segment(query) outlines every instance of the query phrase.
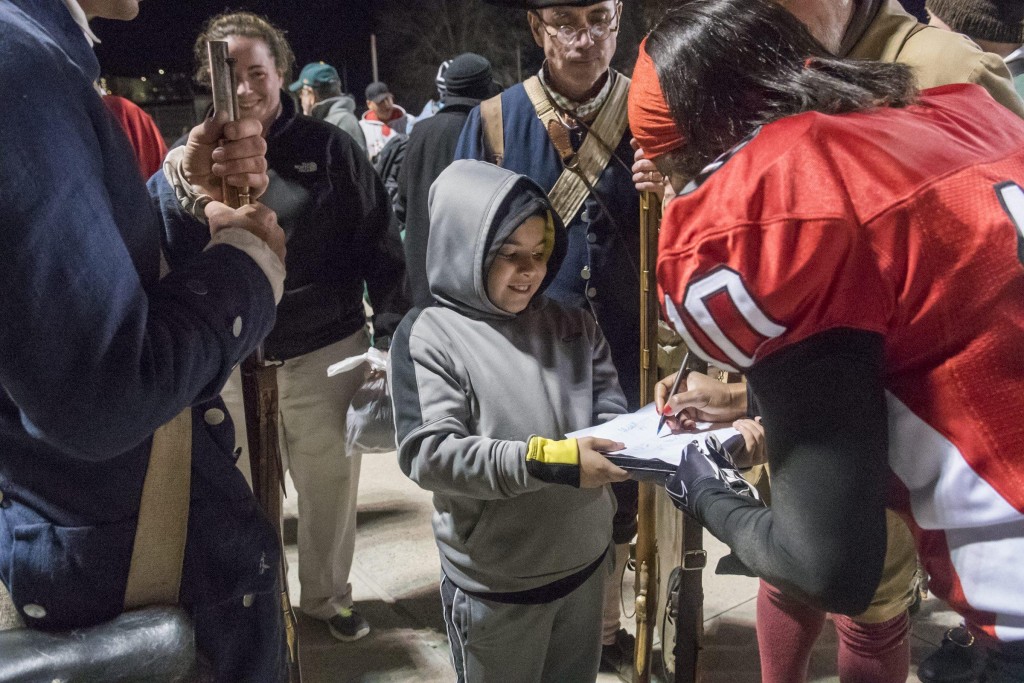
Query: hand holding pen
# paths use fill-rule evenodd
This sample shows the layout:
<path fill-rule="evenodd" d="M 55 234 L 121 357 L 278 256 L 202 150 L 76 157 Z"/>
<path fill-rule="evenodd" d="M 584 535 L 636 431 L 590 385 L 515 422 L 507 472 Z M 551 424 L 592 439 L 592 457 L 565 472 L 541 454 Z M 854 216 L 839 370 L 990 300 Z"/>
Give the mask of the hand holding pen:
<path fill-rule="evenodd" d="M 659 400 L 661 383 L 656 384 L 656 406 L 660 414 L 656 432 L 659 436 L 667 417 L 674 414 L 672 407 L 666 403 L 663 405 Z M 675 375 L 668 396 L 669 397 L 675 396 L 678 392 L 682 379 L 689 374 L 686 366 L 689 359 L 689 351 L 687 351 L 684 356 L 679 369 Z"/>
<path fill-rule="evenodd" d="M 663 379 L 655 385 L 655 405 L 662 418 L 660 426 L 667 424 L 674 433 L 695 428 L 697 422 L 730 422 L 746 416 L 747 400 L 745 385 L 741 383 L 725 384 L 699 372 L 682 370 L 676 374 Z M 685 375 L 685 384 L 681 379 Z"/>

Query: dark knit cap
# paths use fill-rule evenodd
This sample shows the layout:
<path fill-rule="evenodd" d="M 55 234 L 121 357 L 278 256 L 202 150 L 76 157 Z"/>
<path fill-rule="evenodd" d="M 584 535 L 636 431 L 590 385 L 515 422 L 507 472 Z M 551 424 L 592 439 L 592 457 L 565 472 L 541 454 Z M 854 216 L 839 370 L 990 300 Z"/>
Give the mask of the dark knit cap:
<path fill-rule="evenodd" d="M 926 7 L 930 12 L 956 32 L 962 33 L 973 39 L 1003 43 L 1024 44 L 1024 0 L 926 0 Z"/>
<path fill-rule="evenodd" d="M 459 55 L 451 60 L 444 74 L 446 96 L 484 99 L 494 94 L 495 86 L 492 76 L 492 68 L 490 62 L 485 58 L 477 54 L 469 52 Z"/>

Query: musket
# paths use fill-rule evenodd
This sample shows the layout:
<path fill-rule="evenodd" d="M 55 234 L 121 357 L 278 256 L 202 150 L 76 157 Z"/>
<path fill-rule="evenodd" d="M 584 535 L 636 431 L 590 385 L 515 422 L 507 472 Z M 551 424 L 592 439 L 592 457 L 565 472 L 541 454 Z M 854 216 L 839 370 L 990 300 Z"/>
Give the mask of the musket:
<path fill-rule="evenodd" d="M 274 526 L 281 551 L 280 576 L 281 601 L 290 663 L 290 682 L 299 683 L 301 679 L 296 618 L 289 597 L 282 531 L 282 506 L 284 491 L 284 474 L 278 438 L 278 394 L 276 378 L 276 365 L 265 362 L 262 343 L 240 366 L 244 410 L 254 495 L 261 509 Z M 208 41 L 208 52 L 214 112 L 227 114 L 226 120 L 233 121 L 239 119 L 233 58 L 228 56 L 228 43 L 224 41 Z M 251 203 L 249 188 L 229 186 L 225 180 L 222 185 L 225 204 L 234 209 Z"/>
<path fill-rule="evenodd" d="M 634 683 L 648 683 L 650 679 L 650 661 L 654 627 L 657 622 L 658 592 L 658 552 L 656 536 L 655 483 L 640 482 L 639 491 L 635 586 L 636 604 L 636 640 L 633 679 Z M 659 310 L 655 271 L 661 210 L 659 198 L 654 193 L 642 192 L 640 199 L 640 340 L 641 355 L 640 382 L 641 404 L 646 404 L 654 399 L 654 387 L 658 380 L 657 357 L 657 330 Z"/>
<path fill-rule="evenodd" d="M 672 657 L 674 664 L 674 680 L 678 683 L 694 683 L 699 677 L 698 656 L 702 646 L 703 632 L 703 602 L 702 571 L 706 555 L 703 550 L 703 527 L 684 516 L 680 553 L 672 562 L 681 569 L 678 589 L 665 598 L 676 625 L 675 643 L 666 642 L 662 631 L 662 655 L 664 659 Z M 641 481 L 638 511 L 638 530 L 636 548 L 636 644 L 633 683 L 646 683 L 650 681 L 651 649 L 654 627 L 658 623 L 659 573 L 659 550 L 657 544 L 657 485 Z M 641 343 L 641 404 L 654 400 L 654 389 L 658 379 L 658 334 L 660 303 L 657 299 L 656 261 L 662 206 L 659 196 L 645 191 L 640 197 Z M 696 362 L 687 363 L 686 358 L 693 360 L 693 354 L 686 354 L 680 372 L 690 369 L 701 371 L 707 368 Z"/>

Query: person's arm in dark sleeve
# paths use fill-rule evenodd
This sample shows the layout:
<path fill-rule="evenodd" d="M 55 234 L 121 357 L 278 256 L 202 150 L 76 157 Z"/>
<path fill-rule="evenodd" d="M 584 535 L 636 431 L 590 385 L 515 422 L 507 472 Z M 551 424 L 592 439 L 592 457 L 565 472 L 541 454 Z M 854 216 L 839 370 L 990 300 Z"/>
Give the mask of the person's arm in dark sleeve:
<path fill-rule="evenodd" d="M 356 144 L 345 144 L 346 152 L 343 156 L 349 169 L 352 191 L 348 201 L 351 213 L 352 229 L 357 230 L 355 263 L 361 268 L 361 275 L 366 284 L 370 302 L 373 309 L 374 343 L 379 348 L 386 349 L 395 330 L 411 306 L 405 291 L 405 264 L 400 237 L 392 228 L 392 213 L 390 199 L 380 179 L 369 162 L 359 153 Z"/>
<path fill-rule="evenodd" d="M 400 167 L 397 178 L 397 189 L 395 199 L 393 205 L 395 213 L 399 223 L 404 224 L 406 223 L 408 199 L 409 179 L 408 167 L 409 165 L 409 154 L 413 141 L 411 134 L 405 155 L 406 157 Z"/>
<path fill-rule="evenodd" d="M 721 488 L 712 481 L 699 482 L 690 495 L 698 519 L 716 537 L 728 544 L 738 558 L 757 576 L 825 611 L 854 615 L 866 609 L 880 581 L 886 546 L 884 493 L 887 475 L 887 418 L 882 380 L 883 344 L 878 334 L 849 330 L 836 330 L 814 336 L 755 364 L 748 374 L 765 425 L 769 463 L 772 469 L 773 504 L 770 510 Z"/>
<path fill-rule="evenodd" d="M 198 254 L 189 262 L 156 282 L 160 223 L 147 204 L 147 193 L 126 148 L 100 148 L 103 137 L 115 144 L 112 119 L 97 119 L 92 105 L 103 107 L 89 87 L 52 56 L 29 45 L 23 48 L 18 68 L 0 70 L 0 89 L 18 94 L 0 121 L 0 192 L 5 210 L 0 213 L 0 251 L 6 260 L 0 271 L 0 384 L 25 432 L 77 460 L 107 461 L 136 446 L 184 408 L 217 393 L 234 365 L 252 350 L 273 326 L 275 315 L 273 286 L 254 260 L 240 250 L 222 243 Z M 41 89 L 36 74 L 52 73 L 52 81 Z M 120 172 L 118 183 L 103 181 Z M 106 165 L 119 158 L 120 170 Z"/>

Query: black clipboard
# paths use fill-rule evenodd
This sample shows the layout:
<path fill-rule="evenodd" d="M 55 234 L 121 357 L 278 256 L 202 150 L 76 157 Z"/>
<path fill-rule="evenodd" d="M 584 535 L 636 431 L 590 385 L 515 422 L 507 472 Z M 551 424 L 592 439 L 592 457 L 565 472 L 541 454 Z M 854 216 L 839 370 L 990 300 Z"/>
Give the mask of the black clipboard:
<path fill-rule="evenodd" d="M 639 458 L 630 456 L 621 451 L 616 453 L 605 454 L 606 458 L 615 465 L 629 471 L 631 479 L 663 483 L 670 476 L 675 473 L 677 466 L 657 458 Z M 731 460 L 732 456 L 741 452 L 745 446 L 742 435 L 734 435 L 721 444 L 715 439 L 710 440 L 700 439 L 705 449 L 720 467 L 733 468 Z"/>
<path fill-rule="evenodd" d="M 620 453 L 604 454 L 608 460 L 617 466 L 628 471 L 631 479 L 646 481 L 651 481 L 661 484 L 676 471 L 677 466 L 657 458 L 636 458 Z"/>

